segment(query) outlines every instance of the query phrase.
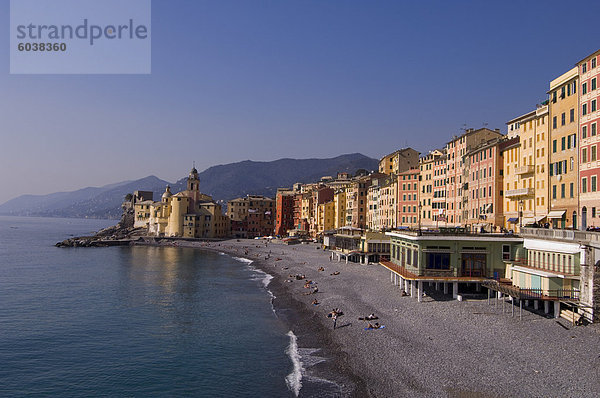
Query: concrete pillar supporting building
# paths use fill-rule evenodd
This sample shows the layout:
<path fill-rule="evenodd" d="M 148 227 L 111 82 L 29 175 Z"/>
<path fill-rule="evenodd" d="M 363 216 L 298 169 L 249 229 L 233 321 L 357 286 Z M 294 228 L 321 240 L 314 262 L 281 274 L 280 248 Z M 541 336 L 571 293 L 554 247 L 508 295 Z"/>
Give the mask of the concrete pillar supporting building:
<path fill-rule="evenodd" d="M 554 301 L 554 318 L 559 318 L 560 316 L 560 302 L 558 301 Z"/>
<path fill-rule="evenodd" d="M 544 311 L 547 315 L 550 311 L 549 306 L 549 301 L 545 300 L 544 303 Z"/>
<path fill-rule="evenodd" d="M 410 281 L 410 295 L 413 299 L 415 296 L 416 291 L 415 286 L 414 287 L 416 281 Z"/>
<path fill-rule="evenodd" d="M 537 310 L 539 309 L 539 300 L 534 300 L 534 309 Z"/>
<path fill-rule="evenodd" d="M 423 283 L 422 281 L 418 281 L 417 294 L 418 303 L 422 301 L 423 289 Z"/>
<path fill-rule="evenodd" d="M 446 282 L 443 283 L 444 287 L 443 288 L 444 294 L 448 294 L 448 283 Z"/>
<path fill-rule="evenodd" d="M 439 282 L 435 282 L 435 290 L 438 291 L 439 291 Z"/>
<path fill-rule="evenodd" d="M 458 295 L 458 282 L 453 282 L 453 298 L 456 299 Z"/>
<path fill-rule="evenodd" d="M 525 307 L 529 307 L 529 300 L 525 300 Z"/>
<path fill-rule="evenodd" d="M 479 292 L 477 293 L 481 292 L 481 283 L 476 283 L 476 292 Z"/>

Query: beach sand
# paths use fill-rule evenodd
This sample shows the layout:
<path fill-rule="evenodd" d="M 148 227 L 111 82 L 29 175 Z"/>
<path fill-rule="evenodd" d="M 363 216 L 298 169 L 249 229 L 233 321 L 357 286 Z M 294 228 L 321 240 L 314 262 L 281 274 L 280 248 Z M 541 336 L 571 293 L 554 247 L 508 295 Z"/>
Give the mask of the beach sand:
<path fill-rule="evenodd" d="M 327 360 L 306 369 L 300 396 L 413 397 L 595 397 L 600 396 L 600 335 L 598 326 L 572 327 L 565 321 L 548 318 L 528 310 L 523 310 L 523 320 L 519 321 L 517 307 L 513 318 L 508 303 L 503 314 L 501 303 L 490 306 L 485 298 L 472 298 L 459 302 L 426 286 L 423 303 L 401 294 L 401 290 L 390 282 L 390 272 L 377 264 L 367 265 L 330 261 L 330 252 L 322 250 L 318 244 L 286 245 L 276 240 L 266 246 L 263 240 L 229 240 L 221 242 L 177 242 L 178 246 L 204 248 L 254 260 L 253 265 L 274 276 L 269 287 L 275 296 L 273 303 L 278 315 L 298 337 L 298 346 L 302 349 L 321 348 L 315 355 Z M 324 389 L 322 394 L 304 385 L 311 379 L 326 378 L 335 383 L 335 388 Z M 374 312 L 385 329 L 365 331 L 366 322 L 358 319 Z M 318 285 L 318 293 L 306 295 L 311 289 L 304 288 L 305 282 L 289 275 L 303 274 Z M 326 316 L 333 308 L 340 308 L 345 314 L 337 319 L 337 328 L 333 331 L 333 321 Z M 316 298 L 320 305 L 311 304 Z"/>

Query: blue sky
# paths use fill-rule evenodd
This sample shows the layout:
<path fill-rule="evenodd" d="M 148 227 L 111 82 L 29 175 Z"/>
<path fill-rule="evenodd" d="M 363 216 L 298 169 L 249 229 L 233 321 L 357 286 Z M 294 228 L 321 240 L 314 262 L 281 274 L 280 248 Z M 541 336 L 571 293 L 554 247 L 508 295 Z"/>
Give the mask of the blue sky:
<path fill-rule="evenodd" d="M 0 0 L 0 22 L 6 34 L 0 38 L 0 203 L 24 193 L 41 194 L 140 178 L 151 174 L 172 181 L 186 175 L 193 160 L 200 170 L 214 165 L 245 160 L 272 160 L 280 158 L 330 157 L 345 153 L 360 152 L 375 158 L 407 145 L 423 152 L 440 146 L 465 126 L 499 128 L 505 133 L 505 121 L 528 111 L 545 99 L 549 81 L 573 67 L 574 63 L 600 47 L 598 31 L 599 1 L 580 1 L 566 8 L 564 1 L 491 2 L 485 1 L 253 1 L 156 0 L 152 2 L 152 75 L 25 76 L 9 74 L 9 0 Z"/>

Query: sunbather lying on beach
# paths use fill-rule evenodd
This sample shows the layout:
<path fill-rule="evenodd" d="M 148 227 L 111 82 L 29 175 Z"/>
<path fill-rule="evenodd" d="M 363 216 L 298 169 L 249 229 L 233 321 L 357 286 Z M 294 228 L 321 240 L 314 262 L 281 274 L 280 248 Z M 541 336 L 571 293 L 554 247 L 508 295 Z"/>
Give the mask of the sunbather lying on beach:
<path fill-rule="evenodd" d="M 373 313 L 365 317 L 363 317 L 357 318 L 360 320 L 370 321 L 371 320 L 376 320 L 379 318 L 374 314 Z"/>
<path fill-rule="evenodd" d="M 320 267 L 318 270 L 319 272 L 324 271 L 324 267 Z"/>
<path fill-rule="evenodd" d="M 319 303 L 317 299 L 316 299 L 312 301 L 312 305 L 318 305 Z"/>
<path fill-rule="evenodd" d="M 338 271 L 335 272 L 330 274 L 330 275 L 335 276 L 340 274 L 340 272 Z"/>

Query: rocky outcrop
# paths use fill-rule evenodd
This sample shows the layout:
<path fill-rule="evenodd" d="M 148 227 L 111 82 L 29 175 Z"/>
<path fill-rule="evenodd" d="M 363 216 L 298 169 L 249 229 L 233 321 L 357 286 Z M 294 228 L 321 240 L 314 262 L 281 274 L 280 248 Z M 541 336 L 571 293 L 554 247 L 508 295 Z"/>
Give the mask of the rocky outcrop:
<path fill-rule="evenodd" d="M 131 241 L 138 238 L 146 233 L 145 228 L 134 228 L 134 210 L 132 201 L 126 201 L 121 205 L 123 212 L 120 221 L 116 225 L 100 230 L 94 236 L 75 237 L 56 243 L 56 247 L 100 247 L 117 245 L 122 244 L 127 244 Z"/>

